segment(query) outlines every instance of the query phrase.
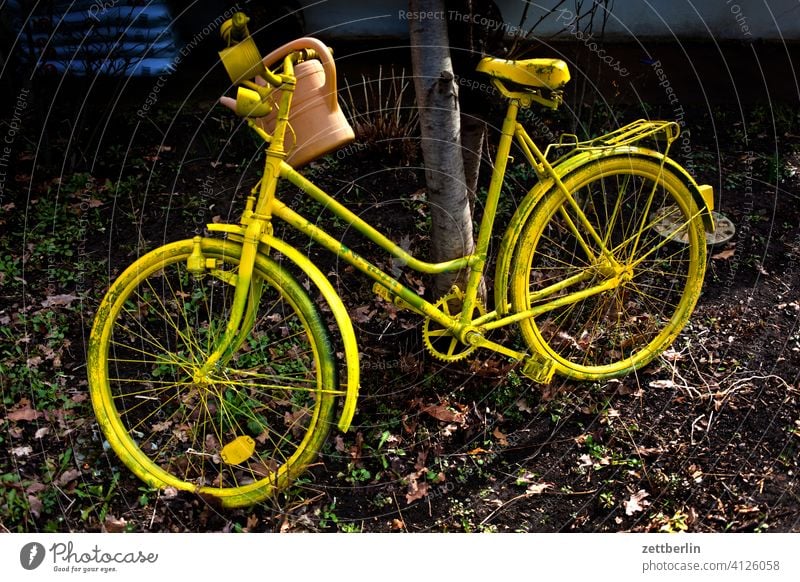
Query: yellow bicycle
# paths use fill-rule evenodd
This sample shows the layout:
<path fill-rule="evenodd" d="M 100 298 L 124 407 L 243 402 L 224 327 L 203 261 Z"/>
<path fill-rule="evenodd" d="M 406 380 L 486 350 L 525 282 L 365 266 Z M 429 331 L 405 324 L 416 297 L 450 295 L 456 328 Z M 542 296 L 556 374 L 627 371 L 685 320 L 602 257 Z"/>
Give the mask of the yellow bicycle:
<path fill-rule="evenodd" d="M 485 57 L 479 65 L 508 103 L 486 202 L 472 255 L 436 264 L 415 258 L 309 181 L 286 160 L 304 146 L 294 125 L 293 97 L 303 98 L 299 70 L 308 63 L 331 65 L 331 54 L 315 40 L 301 39 L 276 56 L 262 60 L 246 29 L 247 17 L 238 13 L 222 30 L 230 45 L 220 55 L 239 93 L 232 106 L 268 144 L 263 175 L 249 197 L 238 224 L 209 224 L 213 237 L 197 237 L 164 245 L 134 261 L 113 283 L 98 310 L 91 335 L 88 362 L 91 397 L 99 424 L 114 451 L 136 475 L 152 486 L 194 492 L 231 508 L 255 503 L 287 487 L 315 458 L 333 425 L 346 432 L 356 410 L 359 382 L 358 347 L 348 312 L 327 278 L 304 254 L 273 234 L 272 219 L 279 218 L 375 281 L 377 294 L 423 317 L 424 344 L 440 360 L 455 361 L 482 347 L 521 362 L 521 370 L 534 381 L 547 382 L 556 374 L 587 380 L 617 377 L 645 365 L 669 346 L 687 321 L 701 292 L 706 260 L 706 231 L 713 231 L 711 186 L 701 186 L 666 154 L 680 131 L 675 122 L 641 120 L 587 142 L 568 135 L 541 151 L 517 121 L 518 111 L 536 103 L 556 108 L 570 74 L 565 63 L 555 59 L 503 60 Z M 468 270 L 468 283 L 432 303 L 347 247 L 276 197 L 278 180 L 287 180 L 409 269 L 428 274 Z M 498 248 L 492 308 L 481 304 L 479 291 L 511 146 L 515 141 L 539 179 L 518 206 Z M 520 326 L 525 350 L 491 341 L 489 331 L 511 325 Z M 281 264 L 293 264 L 327 305 L 336 325 L 327 325 L 309 291 Z M 321 97 L 330 115 L 341 115 L 334 95 Z M 349 126 L 335 128 L 334 146 L 350 139 Z M 305 157 L 315 157 L 332 145 L 305 149 Z M 662 144 L 656 149 L 641 147 L 643 139 Z M 341 371 L 335 352 L 344 352 Z"/>

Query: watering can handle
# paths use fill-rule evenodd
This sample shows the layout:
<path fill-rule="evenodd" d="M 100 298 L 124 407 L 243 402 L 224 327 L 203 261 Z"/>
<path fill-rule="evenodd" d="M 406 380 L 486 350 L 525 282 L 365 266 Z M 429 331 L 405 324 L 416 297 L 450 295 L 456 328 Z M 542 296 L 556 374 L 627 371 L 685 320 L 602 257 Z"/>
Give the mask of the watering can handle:
<path fill-rule="evenodd" d="M 316 38 L 310 37 L 302 37 L 288 43 L 276 49 L 264 57 L 262 62 L 268 70 L 269 69 L 289 54 L 295 51 L 306 49 L 314 49 L 318 58 L 321 62 L 325 76 L 325 90 L 327 97 L 330 101 L 330 107 L 332 111 L 338 108 L 336 76 L 336 71 L 334 61 L 331 52 L 325 44 Z"/>

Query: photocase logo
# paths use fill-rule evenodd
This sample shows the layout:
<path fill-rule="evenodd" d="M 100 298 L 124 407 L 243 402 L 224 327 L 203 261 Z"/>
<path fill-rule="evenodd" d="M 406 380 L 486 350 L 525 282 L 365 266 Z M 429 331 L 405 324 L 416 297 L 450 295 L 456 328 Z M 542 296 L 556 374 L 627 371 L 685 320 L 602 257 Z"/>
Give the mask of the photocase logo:
<path fill-rule="evenodd" d="M 42 563 L 45 557 L 45 549 L 42 544 L 35 542 L 31 542 L 24 545 L 20 552 L 20 562 L 23 568 L 27 570 L 33 570 L 39 567 Z"/>

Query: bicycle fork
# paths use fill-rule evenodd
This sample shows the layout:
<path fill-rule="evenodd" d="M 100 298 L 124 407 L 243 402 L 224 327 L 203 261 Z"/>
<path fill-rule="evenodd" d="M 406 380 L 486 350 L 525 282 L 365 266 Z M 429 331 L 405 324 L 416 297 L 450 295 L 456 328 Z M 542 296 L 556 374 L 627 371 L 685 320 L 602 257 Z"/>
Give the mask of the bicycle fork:
<path fill-rule="evenodd" d="M 252 328 L 263 288 L 261 280 L 253 281 L 253 275 L 259 240 L 265 225 L 263 221 L 253 220 L 245 231 L 238 273 L 218 269 L 214 259 L 208 259 L 203 255 L 201 246 L 202 238 L 198 236 L 193 239 L 194 247 L 191 255 L 187 260 L 187 270 L 194 276 L 212 275 L 225 283 L 235 287 L 234 297 L 225 330 L 221 337 L 214 342 L 213 349 L 207 356 L 205 361 L 195 372 L 194 382 L 205 382 L 213 369 L 225 363 L 241 345 Z"/>

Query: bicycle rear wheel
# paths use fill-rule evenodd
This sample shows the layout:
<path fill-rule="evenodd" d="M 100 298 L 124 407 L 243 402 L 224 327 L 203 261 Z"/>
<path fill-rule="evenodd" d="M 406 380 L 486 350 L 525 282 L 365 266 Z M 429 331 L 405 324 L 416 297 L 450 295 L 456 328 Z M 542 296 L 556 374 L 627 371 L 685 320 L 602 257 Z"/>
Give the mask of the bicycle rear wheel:
<path fill-rule="evenodd" d="M 327 435 L 339 390 L 332 344 L 319 312 L 298 282 L 270 258 L 258 255 L 252 281 L 262 289 L 256 315 L 234 354 L 205 374 L 199 372 L 227 324 L 235 288 L 231 277 L 236 275 L 241 248 L 238 244 L 214 239 L 202 239 L 202 254 L 217 261 L 217 267 L 198 278 L 188 272 L 186 262 L 194 246 L 190 239 L 158 248 L 133 263 L 112 285 L 97 314 L 91 337 L 88 364 L 92 402 L 99 423 L 113 450 L 136 475 L 155 488 L 170 487 L 216 498 L 223 507 L 251 505 L 286 487 L 315 458 Z"/>
<path fill-rule="evenodd" d="M 584 297 L 576 295 L 568 302 L 519 323 L 525 341 L 531 349 L 552 359 L 561 375 L 587 380 L 617 377 L 643 366 L 666 349 L 685 325 L 698 299 L 704 275 L 706 251 L 703 224 L 696 202 L 681 178 L 652 158 L 617 155 L 600 159 L 574 171 L 562 180 L 612 256 L 602 258 L 599 243 L 581 228 L 578 215 L 560 189 L 553 187 L 537 204 L 523 229 L 513 262 L 511 298 L 514 311 L 519 312 L 593 288 L 615 274 L 622 280 L 612 289 Z M 575 276 L 573 284 L 544 298 L 536 292 Z"/>

